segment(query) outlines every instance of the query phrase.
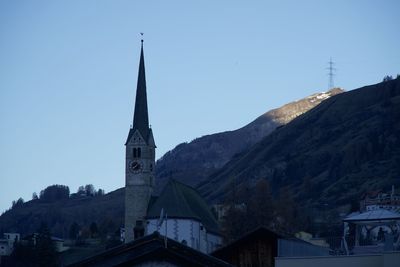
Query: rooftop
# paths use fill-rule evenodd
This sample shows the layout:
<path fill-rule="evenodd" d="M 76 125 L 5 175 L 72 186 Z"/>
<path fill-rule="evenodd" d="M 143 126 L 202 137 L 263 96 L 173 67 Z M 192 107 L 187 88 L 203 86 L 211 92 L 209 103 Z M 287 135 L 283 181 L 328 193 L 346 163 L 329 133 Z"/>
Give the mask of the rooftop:
<path fill-rule="evenodd" d="M 172 179 L 171 179 L 165 187 L 158 198 L 152 203 L 149 206 L 147 218 L 160 218 L 162 208 L 169 218 L 182 218 L 193 219 L 202 222 L 206 229 L 212 232 L 219 233 L 218 224 L 214 215 L 206 202 L 195 189 L 189 186 Z"/>

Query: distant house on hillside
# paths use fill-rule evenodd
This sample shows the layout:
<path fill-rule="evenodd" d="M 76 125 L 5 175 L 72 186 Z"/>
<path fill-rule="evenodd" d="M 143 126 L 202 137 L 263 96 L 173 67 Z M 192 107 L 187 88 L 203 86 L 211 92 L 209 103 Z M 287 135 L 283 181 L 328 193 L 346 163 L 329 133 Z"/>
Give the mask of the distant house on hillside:
<path fill-rule="evenodd" d="M 4 233 L 3 237 L 4 238 L 0 239 L 0 256 L 6 256 L 10 255 L 13 251 L 15 242 L 19 242 L 20 238 L 20 234 L 16 233 Z"/>
<path fill-rule="evenodd" d="M 59 238 L 57 237 L 51 236 L 51 240 L 54 246 L 54 247 L 57 252 L 63 252 L 69 249 L 66 247 L 64 245 L 64 239 Z M 32 246 L 36 246 L 39 235 L 38 233 L 34 233 L 30 235 L 24 237 L 21 241 L 24 244 L 31 244 Z"/>
<path fill-rule="evenodd" d="M 390 193 L 388 192 L 384 192 L 381 190 L 371 191 L 364 194 L 361 199 L 360 204 L 360 211 L 364 212 L 365 211 L 369 211 L 377 209 L 385 209 L 400 212 L 400 195 L 395 193 L 395 190 L 393 185 Z"/>

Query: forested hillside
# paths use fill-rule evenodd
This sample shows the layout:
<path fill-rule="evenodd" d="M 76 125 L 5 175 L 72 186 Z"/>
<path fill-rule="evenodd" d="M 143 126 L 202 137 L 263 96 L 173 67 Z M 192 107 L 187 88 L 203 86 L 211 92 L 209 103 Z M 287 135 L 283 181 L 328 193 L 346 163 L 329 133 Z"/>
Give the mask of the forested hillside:
<path fill-rule="evenodd" d="M 166 153 L 156 164 L 156 182 L 159 189 L 163 187 L 170 178 L 183 182 L 189 185 L 194 186 L 220 168 L 230 160 L 234 155 L 247 149 L 275 130 L 278 127 L 286 124 L 298 116 L 313 108 L 330 97 L 343 92 L 343 90 L 336 88 L 327 92 L 317 93 L 299 100 L 286 104 L 281 107 L 269 111 L 263 114 L 250 123 L 240 129 L 208 135 L 198 138 L 188 143 L 184 143 L 180 144 L 172 150 Z"/>
<path fill-rule="evenodd" d="M 332 97 L 308 112 L 298 117 L 286 125 L 276 130 L 249 149 L 236 157 L 198 186 L 201 193 L 210 201 L 217 202 L 223 199 L 233 179 L 237 185 L 254 185 L 257 180 L 264 178 L 270 183 L 272 190 L 276 195 L 280 188 L 288 188 L 301 204 L 309 207 L 319 205 L 323 203 L 332 207 L 345 206 L 357 200 L 363 192 L 376 189 L 388 189 L 392 185 L 400 186 L 400 79 L 398 78 L 347 92 Z"/>

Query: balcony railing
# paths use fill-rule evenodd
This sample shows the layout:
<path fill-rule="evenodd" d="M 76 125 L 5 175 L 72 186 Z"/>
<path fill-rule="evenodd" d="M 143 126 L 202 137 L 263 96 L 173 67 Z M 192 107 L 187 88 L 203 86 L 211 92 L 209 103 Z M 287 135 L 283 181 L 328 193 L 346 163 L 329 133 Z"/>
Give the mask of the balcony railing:
<path fill-rule="evenodd" d="M 354 236 L 347 236 L 344 243 L 343 237 L 325 237 L 326 242 L 329 244 L 330 252 L 331 255 L 349 255 L 372 254 L 380 254 L 387 251 L 400 251 L 400 245 L 397 240 L 398 236 L 390 235 L 385 235 L 385 237 L 380 240 L 364 238 L 361 238 L 357 241 Z"/>

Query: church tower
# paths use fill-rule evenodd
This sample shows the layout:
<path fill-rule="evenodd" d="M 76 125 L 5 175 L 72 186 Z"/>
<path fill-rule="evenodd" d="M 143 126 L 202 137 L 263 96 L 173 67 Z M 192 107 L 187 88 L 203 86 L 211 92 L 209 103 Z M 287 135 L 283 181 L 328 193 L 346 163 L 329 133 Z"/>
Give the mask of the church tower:
<path fill-rule="evenodd" d="M 151 128 L 149 126 L 146 87 L 145 71 L 143 47 L 143 40 L 141 40 L 141 49 L 137 85 L 133 124 L 129 132 L 127 140 L 125 144 L 126 148 L 125 185 L 125 243 L 130 242 L 139 237 L 143 236 L 146 232 L 146 222 L 145 218 L 147 214 L 147 209 L 153 189 L 154 181 L 155 157 L 155 144 Z"/>

